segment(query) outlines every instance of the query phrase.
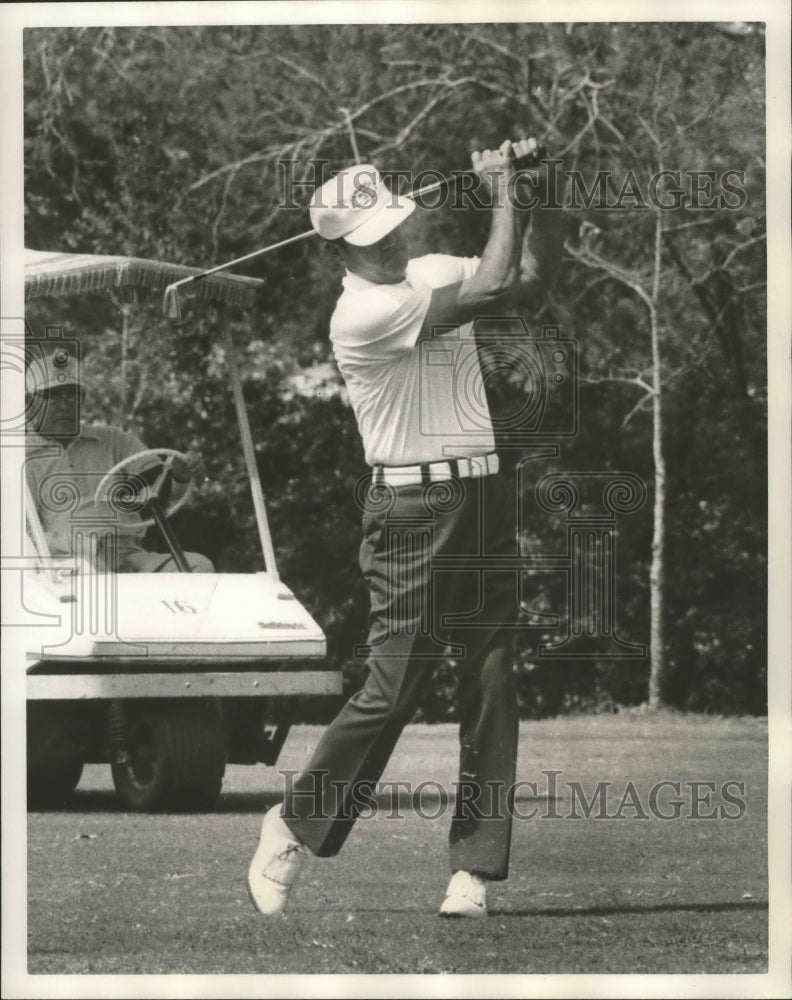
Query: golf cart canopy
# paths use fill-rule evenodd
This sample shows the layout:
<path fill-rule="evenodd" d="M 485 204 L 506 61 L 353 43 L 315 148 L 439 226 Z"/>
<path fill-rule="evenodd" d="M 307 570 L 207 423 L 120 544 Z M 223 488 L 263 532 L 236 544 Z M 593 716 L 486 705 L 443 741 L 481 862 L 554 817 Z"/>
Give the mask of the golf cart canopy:
<path fill-rule="evenodd" d="M 162 293 L 171 285 L 202 273 L 196 268 L 133 257 L 49 252 L 25 249 L 25 299 L 30 300 L 112 290 L 129 290 L 146 292 L 150 294 Z M 223 273 L 215 273 L 188 284 L 192 295 L 211 302 L 245 307 L 252 305 L 264 282 L 259 279 Z"/>
<path fill-rule="evenodd" d="M 25 249 L 25 297 L 27 301 L 120 289 L 136 298 L 138 291 L 164 294 L 166 315 L 176 319 L 180 315 L 178 287 L 187 288 L 198 298 L 219 305 L 251 306 L 264 282 L 258 279 L 220 272 L 206 273 L 196 268 L 133 257 L 62 253 Z M 240 370 L 230 329 L 219 311 L 227 364 L 263 554 L 268 574 L 276 577 L 275 555 L 269 530 L 250 428 L 244 402 Z"/>

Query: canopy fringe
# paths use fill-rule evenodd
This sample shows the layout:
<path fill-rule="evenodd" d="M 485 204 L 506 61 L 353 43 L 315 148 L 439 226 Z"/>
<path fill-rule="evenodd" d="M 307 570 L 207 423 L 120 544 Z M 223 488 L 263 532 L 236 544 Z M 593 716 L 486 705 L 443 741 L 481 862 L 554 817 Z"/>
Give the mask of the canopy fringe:
<path fill-rule="evenodd" d="M 25 287 L 25 299 L 31 299 L 123 289 L 160 293 L 170 284 L 198 273 L 200 269 L 136 258 L 114 257 L 74 254 L 55 254 L 26 250 Z M 216 274 L 189 284 L 190 294 L 205 300 L 240 306 L 251 306 L 264 283 L 259 279 L 227 274 Z"/>

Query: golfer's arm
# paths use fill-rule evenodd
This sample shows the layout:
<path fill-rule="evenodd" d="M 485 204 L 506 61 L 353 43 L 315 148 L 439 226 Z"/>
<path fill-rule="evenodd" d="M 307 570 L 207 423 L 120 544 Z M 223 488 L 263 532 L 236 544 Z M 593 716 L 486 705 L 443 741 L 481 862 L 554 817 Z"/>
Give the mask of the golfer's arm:
<path fill-rule="evenodd" d="M 519 277 L 516 287 L 516 296 L 518 304 L 525 305 L 536 301 L 545 295 L 555 281 L 563 251 L 565 225 L 562 209 L 538 208 L 532 209 L 530 225 L 524 237 Z"/>
<path fill-rule="evenodd" d="M 497 306 L 500 301 L 513 292 L 520 274 L 520 255 L 527 215 L 511 204 L 509 199 L 505 199 L 505 204 L 493 209 L 490 235 L 478 266 L 473 276 L 462 281 L 433 290 L 419 338 L 423 339 L 432 335 L 432 331 L 442 327 L 449 332 Z"/>

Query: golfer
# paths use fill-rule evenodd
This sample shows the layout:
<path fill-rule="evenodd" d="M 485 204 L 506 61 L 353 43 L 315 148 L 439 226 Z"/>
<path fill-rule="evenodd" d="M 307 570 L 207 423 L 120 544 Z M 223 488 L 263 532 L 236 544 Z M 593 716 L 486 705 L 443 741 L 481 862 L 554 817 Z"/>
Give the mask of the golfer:
<path fill-rule="evenodd" d="M 482 381 L 471 324 L 477 316 L 514 315 L 515 300 L 530 305 L 551 284 L 563 243 L 559 210 L 526 206 L 546 185 L 545 166 L 530 177 L 515 169 L 515 161 L 532 156 L 538 145 L 531 139 L 472 154 L 473 169 L 480 179 L 479 202 L 491 207 L 490 233 L 480 259 L 434 254 L 410 260 L 401 227 L 416 203 L 390 192 L 372 165 L 358 165 L 339 174 L 315 192 L 310 211 L 313 228 L 330 244 L 345 268 L 343 290 L 330 323 L 330 339 L 354 409 L 371 474 L 364 512 L 360 565 L 370 587 L 370 625 L 366 680 L 324 733 L 304 771 L 287 787 L 284 803 L 265 814 L 259 844 L 249 868 L 248 884 L 253 903 L 262 914 L 280 912 L 307 849 L 318 857 L 335 855 L 341 848 L 363 803 L 370 802 L 380 776 L 448 644 L 457 663 L 460 724 L 459 790 L 450 833 L 450 882 L 439 912 L 445 916 L 486 917 L 486 882 L 507 879 L 511 832 L 509 790 L 514 784 L 518 729 L 517 699 L 513 675 L 513 642 L 517 608 L 515 573 L 475 570 L 482 556 L 515 556 L 515 498 L 501 477 L 489 412 L 480 391 L 474 389 L 480 418 L 470 427 L 456 397 Z"/>

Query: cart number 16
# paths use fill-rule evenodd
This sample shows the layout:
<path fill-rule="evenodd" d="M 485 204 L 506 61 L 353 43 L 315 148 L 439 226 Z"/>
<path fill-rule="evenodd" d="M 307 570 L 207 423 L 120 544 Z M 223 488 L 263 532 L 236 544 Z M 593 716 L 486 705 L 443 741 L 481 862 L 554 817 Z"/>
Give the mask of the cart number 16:
<path fill-rule="evenodd" d="M 196 609 L 192 605 L 185 601 L 181 600 L 175 600 L 170 602 L 163 599 L 161 602 L 172 614 L 182 614 L 193 615 L 197 613 Z"/>

